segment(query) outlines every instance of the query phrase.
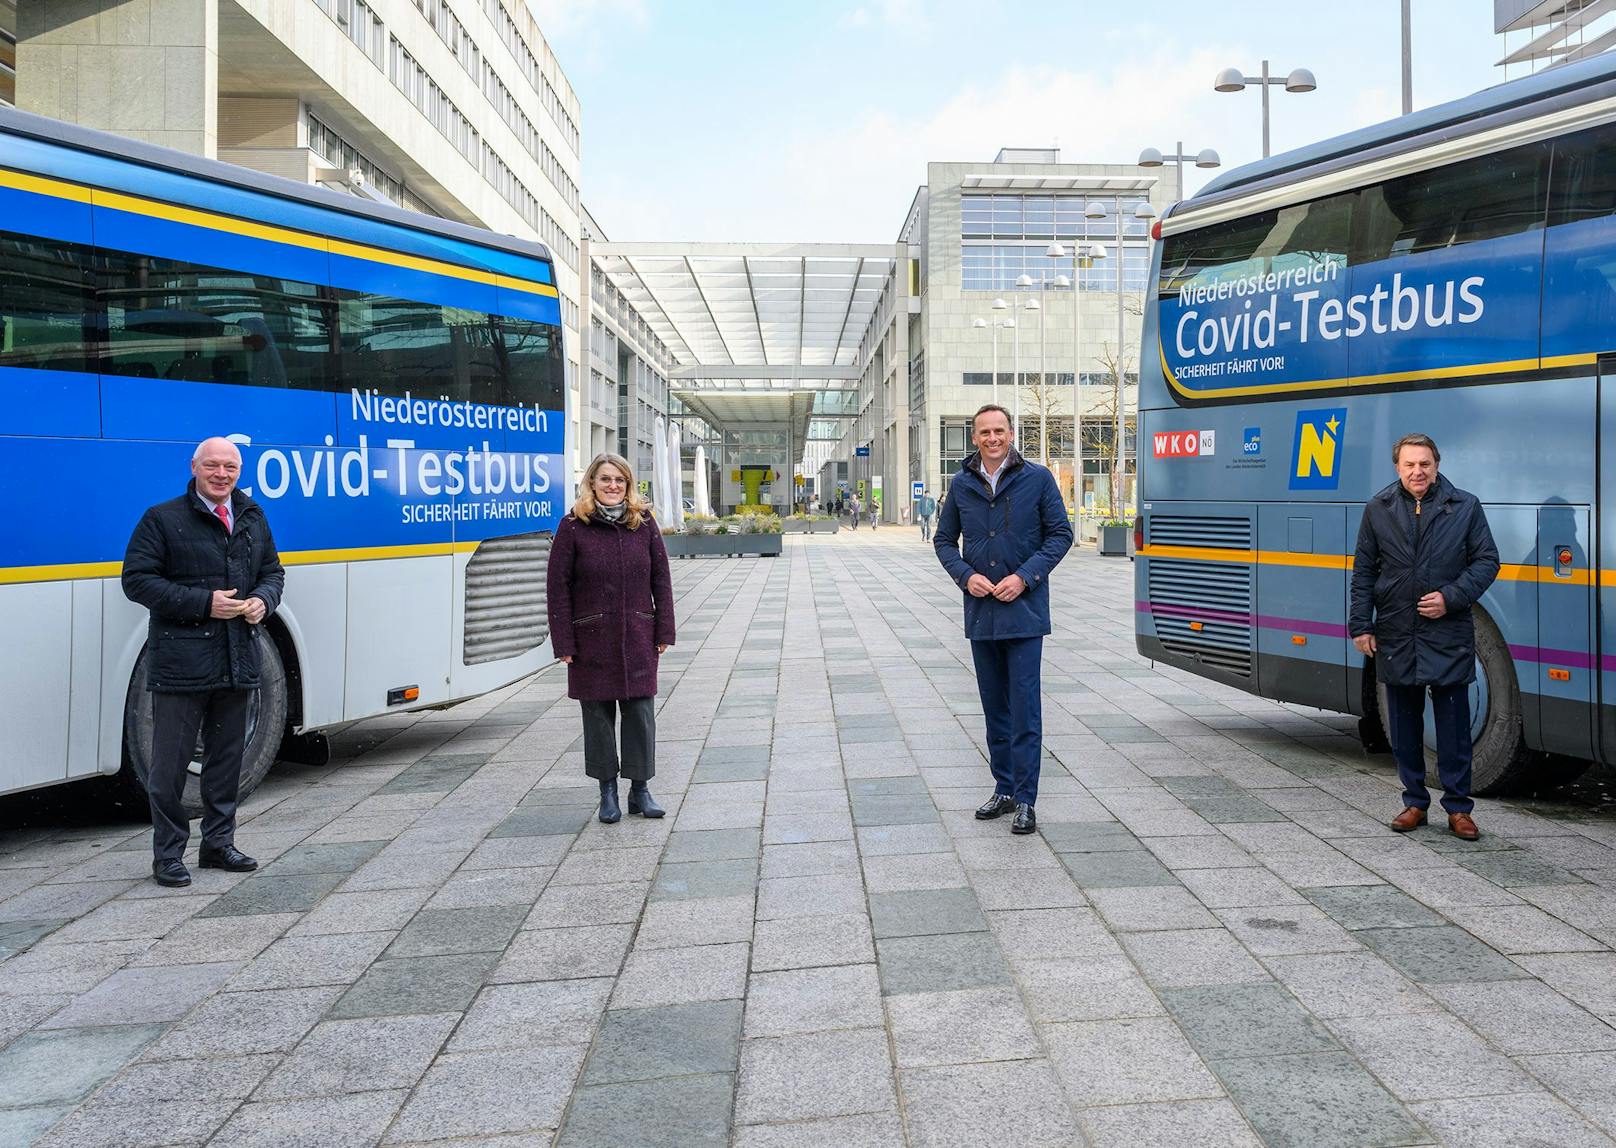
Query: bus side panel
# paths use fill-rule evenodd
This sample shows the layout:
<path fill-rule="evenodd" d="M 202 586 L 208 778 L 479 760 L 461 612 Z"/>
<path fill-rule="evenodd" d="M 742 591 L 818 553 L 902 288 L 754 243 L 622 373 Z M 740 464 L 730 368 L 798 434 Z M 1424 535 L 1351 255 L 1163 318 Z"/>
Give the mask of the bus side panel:
<path fill-rule="evenodd" d="M 348 565 L 340 562 L 287 566 L 285 593 L 276 617 L 286 626 L 299 653 L 302 702 L 300 729 L 316 729 L 344 721 L 344 681 L 347 669 L 347 652 L 344 638 L 348 611 Z"/>
<path fill-rule="evenodd" d="M 97 725 L 103 702 L 101 673 L 103 641 L 103 600 L 100 580 L 77 580 L 72 583 L 72 611 L 69 715 L 68 776 L 86 776 L 100 771 Z"/>
<path fill-rule="evenodd" d="M 1592 614 L 1592 589 L 1588 576 L 1590 565 L 1589 509 L 1585 507 L 1553 505 L 1538 509 L 1539 644 L 1535 652 L 1536 666 L 1522 665 L 1517 653 L 1517 669 L 1535 680 L 1539 695 L 1541 749 L 1587 758 L 1593 756 L 1594 656 Z M 1558 561 L 1565 554 L 1570 561 Z"/>
<path fill-rule="evenodd" d="M 448 671 L 452 655 L 453 555 L 436 556 L 356 562 L 347 565 L 349 610 L 346 653 L 347 667 L 344 719 L 355 720 L 387 709 L 387 691 L 402 687 L 419 687 L 418 705 L 442 702 L 452 697 Z"/>
<path fill-rule="evenodd" d="M 1282 503 L 1258 507 L 1259 554 L 1257 600 L 1259 689 L 1262 694 L 1340 712 L 1350 709 L 1347 688 L 1346 574 L 1344 557 L 1346 509 L 1342 505 Z"/>
<path fill-rule="evenodd" d="M 1538 542 L 1538 511 L 1534 506 L 1487 504 L 1484 509 L 1502 562 L 1500 574 L 1478 603 L 1495 624 L 1514 657 L 1513 666 L 1520 698 L 1523 731 L 1527 744 L 1535 748 L 1541 745 L 1538 670 L 1535 658 L 1539 640 L 1539 593 L 1535 561 Z"/>
<path fill-rule="evenodd" d="M 9 751 L 0 762 L 0 792 L 62 781 L 68 774 L 68 708 L 61 703 L 72 689 L 73 617 L 73 585 L 69 582 L 0 585 L 0 648 L 6 652 L 0 663 L 0 727 L 5 730 Z"/>

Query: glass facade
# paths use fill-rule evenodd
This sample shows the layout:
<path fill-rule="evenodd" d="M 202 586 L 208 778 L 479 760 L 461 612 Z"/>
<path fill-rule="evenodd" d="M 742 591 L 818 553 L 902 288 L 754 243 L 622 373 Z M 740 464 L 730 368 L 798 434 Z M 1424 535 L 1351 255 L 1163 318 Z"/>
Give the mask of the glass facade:
<path fill-rule="evenodd" d="M 1119 209 L 1123 219 L 1123 290 L 1138 291 L 1145 287 L 1149 262 L 1149 220 L 1134 218 L 1134 210 L 1148 199 L 1137 195 L 966 195 L 961 196 L 961 289 L 1012 293 L 1017 279 L 1025 273 L 1035 281 L 1073 274 L 1072 249 L 1076 243 L 1098 244 L 1106 248 L 1106 256 L 1081 271 L 1081 286 L 1086 290 L 1117 291 L 1116 220 Z M 1050 259 L 1044 252 L 1051 242 L 1061 242 L 1069 249 L 1065 259 Z M 1088 219 L 1085 214 L 1091 204 L 1098 204 L 1107 212 L 1103 219 Z"/>

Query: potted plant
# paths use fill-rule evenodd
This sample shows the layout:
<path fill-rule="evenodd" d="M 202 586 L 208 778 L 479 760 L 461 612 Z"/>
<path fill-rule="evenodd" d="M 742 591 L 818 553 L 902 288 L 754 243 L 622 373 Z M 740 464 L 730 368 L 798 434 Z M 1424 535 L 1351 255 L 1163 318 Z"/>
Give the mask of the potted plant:
<path fill-rule="evenodd" d="M 1128 536 L 1132 529 L 1132 521 L 1113 517 L 1103 520 L 1099 526 L 1098 553 L 1102 556 L 1126 556 L 1128 552 Z"/>

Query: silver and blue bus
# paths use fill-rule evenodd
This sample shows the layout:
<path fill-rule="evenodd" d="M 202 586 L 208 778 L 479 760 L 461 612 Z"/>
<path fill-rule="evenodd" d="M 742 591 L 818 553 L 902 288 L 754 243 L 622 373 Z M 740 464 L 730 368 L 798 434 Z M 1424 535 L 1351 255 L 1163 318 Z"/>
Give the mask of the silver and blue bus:
<path fill-rule="evenodd" d="M 150 700 L 144 689 L 145 613 L 125 599 L 118 579 L 124 547 L 144 507 L 182 492 L 194 443 L 214 434 L 230 437 L 243 451 L 242 488 L 263 506 L 288 572 L 284 604 L 258 633 L 267 674 L 253 706 L 242 789 L 256 785 L 289 735 L 304 756 L 319 752 L 318 730 L 371 715 L 462 700 L 522 678 L 549 659 L 542 588 L 549 541 L 566 503 L 566 407 L 559 300 L 551 257 L 544 246 L 0 108 L 0 762 L 0 793 L 108 773 L 143 779 L 150 745 Z"/>
<path fill-rule="evenodd" d="M 1616 456 L 1604 451 L 1616 426 L 1616 59 L 1604 55 L 1234 170 L 1162 219 L 1151 272 L 1157 296 L 1146 309 L 1140 393 L 1140 519 L 1135 531 L 1137 648 L 1151 658 L 1264 696 L 1358 715 L 1368 743 L 1383 733 L 1372 663 L 1354 650 L 1346 630 L 1352 557 L 1364 501 L 1395 478 L 1389 448 L 1403 433 L 1427 432 L 1441 445 L 1444 474 L 1482 499 L 1503 560 L 1502 573 L 1476 609 L 1478 677 L 1472 696 L 1478 793 L 1563 781 L 1591 761 L 1616 760 Z"/>

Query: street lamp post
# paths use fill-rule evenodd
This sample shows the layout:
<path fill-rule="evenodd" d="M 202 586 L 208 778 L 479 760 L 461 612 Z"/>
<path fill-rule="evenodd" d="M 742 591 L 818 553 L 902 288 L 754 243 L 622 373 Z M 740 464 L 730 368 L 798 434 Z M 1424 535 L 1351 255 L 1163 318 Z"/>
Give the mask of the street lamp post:
<path fill-rule="evenodd" d="M 1282 84 L 1287 92 L 1304 93 L 1314 91 L 1318 85 L 1312 72 L 1305 68 L 1294 69 L 1282 79 L 1270 76 L 1269 63 L 1265 58 L 1262 62 L 1260 75 L 1255 77 L 1246 76 L 1237 68 L 1225 68 L 1216 75 L 1214 86 L 1216 92 L 1241 92 L 1247 85 L 1254 84 L 1261 86 L 1262 130 L 1262 153 L 1264 158 L 1270 157 L 1270 102 L 1269 87 Z"/>
<path fill-rule="evenodd" d="M 1124 282 L 1125 270 L 1124 221 L 1121 201 L 1118 197 L 1115 210 L 1116 222 L 1117 330 L 1118 341 L 1115 359 L 1115 375 L 1111 512 L 1114 517 L 1119 511 L 1126 470 L 1125 447 L 1125 299 Z M 1152 219 L 1158 214 L 1148 200 L 1142 200 L 1133 211 L 1134 218 L 1144 221 Z M 1103 219 L 1108 213 L 1103 204 L 1092 202 L 1085 213 L 1087 219 Z"/>
<path fill-rule="evenodd" d="M 1081 380 L 1082 374 L 1082 329 L 1080 312 L 1081 272 L 1092 266 L 1095 259 L 1104 254 L 1101 250 L 1085 244 L 1074 243 L 1072 250 L 1073 274 L 1069 282 L 1064 274 L 1057 275 L 1052 282 L 1058 288 L 1071 287 L 1073 294 L 1074 337 L 1073 378 L 1073 428 L 1072 465 L 1073 519 L 1075 523 L 1081 510 L 1083 473 L 1082 402 Z M 1056 241 L 1046 249 L 1046 257 L 1057 260 L 1065 259 L 1067 253 L 1064 245 Z"/>
<path fill-rule="evenodd" d="M 1166 161 L 1175 162 L 1177 177 L 1175 195 L 1180 201 L 1186 197 L 1183 176 L 1185 162 L 1193 162 L 1197 168 L 1212 169 L 1221 166 L 1221 158 L 1214 149 L 1206 148 L 1194 154 L 1185 153 L 1182 141 L 1177 141 L 1175 153 L 1165 154 L 1154 148 L 1146 148 L 1141 152 L 1137 162 L 1138 166 L 1148 168 L 1162 167 Z"/>
<path fill-rule="evenodd" d="M 1012 401 L 1012 421 L 1017 433 L 1020 434 L 1020 412 L 1022 381 L 1021 369 L 1019 363 L 1019 325 L 1016 330 L 1015 345 L 1014 387 Z M 1033 282 L 1030 276 L 1024 272 L 1017 279 L 1015 285 L 1017 290 L 1014 296 L 1016 310 L 1038 310 L 1036 300 L 1030 299 L 1023 302 L 1020 292 L 1033 286 Z"/>

